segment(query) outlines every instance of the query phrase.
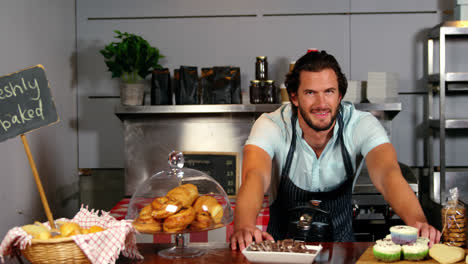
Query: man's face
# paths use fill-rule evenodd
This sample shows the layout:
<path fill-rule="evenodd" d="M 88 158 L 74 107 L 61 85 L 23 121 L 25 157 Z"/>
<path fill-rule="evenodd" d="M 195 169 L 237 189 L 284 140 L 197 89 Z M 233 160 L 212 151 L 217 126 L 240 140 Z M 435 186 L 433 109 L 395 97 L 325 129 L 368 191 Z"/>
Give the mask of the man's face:
<path fill-rule="evenodd" d="M 332 69 L 325 69 L 318 72 L 302 71 L 300 74 L 300 84 L 297 93 L 292 95 L 292 100 L 295 106 L 297 106 L 299 113 L 304 121 L 308 126 L 316 131 L 324 131 L 331 128 L 336 118 L 342 97 L 339 92 L 337 76 Z"/>

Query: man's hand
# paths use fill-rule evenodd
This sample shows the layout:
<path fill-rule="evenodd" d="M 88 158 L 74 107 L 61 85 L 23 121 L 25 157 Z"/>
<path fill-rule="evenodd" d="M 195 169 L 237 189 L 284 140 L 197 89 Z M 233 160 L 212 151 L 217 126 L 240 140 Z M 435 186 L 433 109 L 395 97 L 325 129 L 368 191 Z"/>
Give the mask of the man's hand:
<path fill-rule="evenodd" d="M 241 251 L 244 249 L 254 241 L 256 242 L 260 242 L 264 240 L 274 240 L 274 239 L 271 235 L 266 232 L 262 232 L 261 230 L 256 227 L 245 227 L 247 228 L 242 228 L 235 231 L 231 237 L 230 239 L 231 243 L 231 249 L 234 250 L 238 249 Z"/>
<path fill-rule="evenodd" d="M 438 243 L 439 243 L 441 235 L 440 231 L 435 228 L 427 223 L 428 222 L 416 222 L 413 226 L 419 229 L 419 236 L 423 237 L 427 237 L 430 241 L 429 242 L 429 247 L 432 247 L 433 244 Z"/>

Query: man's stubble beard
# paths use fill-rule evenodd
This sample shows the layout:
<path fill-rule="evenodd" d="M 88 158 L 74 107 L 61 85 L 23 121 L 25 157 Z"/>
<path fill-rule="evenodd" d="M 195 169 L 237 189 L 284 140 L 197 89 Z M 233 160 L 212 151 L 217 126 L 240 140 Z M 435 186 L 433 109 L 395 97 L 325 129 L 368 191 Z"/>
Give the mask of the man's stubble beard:
<path fill-rule="evenodd" d="M 306 111 L 301 107 L 299 105 L 298 109 L 307 125 L 312 129 L 318 132 L 323 131 L 325 131 L 331 128 L 335 121 L 338 113 L 339 111 L 339 104 L 336 110 L 335 108 L 335 112 L 331 119 L 329 124 L 325 126 L 322 126 L 322 127 L 314 125 L 313 122 Z"/>

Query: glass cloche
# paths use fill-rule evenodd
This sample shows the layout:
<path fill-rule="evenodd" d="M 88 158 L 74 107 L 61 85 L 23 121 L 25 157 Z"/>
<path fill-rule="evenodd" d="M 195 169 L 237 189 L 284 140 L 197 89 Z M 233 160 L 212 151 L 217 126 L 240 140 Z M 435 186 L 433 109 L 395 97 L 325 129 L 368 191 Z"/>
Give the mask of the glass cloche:
<path fill-rule="evenodd" d="M 233 211 L 228 197 L 222 186 L 213 178 L 202 172 L 194 169 L 184 168 L 184 158 L 182 152 L 172 151 L 168 158 L 169 168 L 155 174 L 139 185 L 130 200 L 126 219 L 133 220 L 133 225 L 138 232 L 149 234 L 175 234 L 176 246 L 159 252 L 161 256 L 169 258 L 195 257 L 202 255 L 203 251 L 184 246 L 184 233 L 205 231 L 219 228 L 230 224 L 233 219 Z"/>

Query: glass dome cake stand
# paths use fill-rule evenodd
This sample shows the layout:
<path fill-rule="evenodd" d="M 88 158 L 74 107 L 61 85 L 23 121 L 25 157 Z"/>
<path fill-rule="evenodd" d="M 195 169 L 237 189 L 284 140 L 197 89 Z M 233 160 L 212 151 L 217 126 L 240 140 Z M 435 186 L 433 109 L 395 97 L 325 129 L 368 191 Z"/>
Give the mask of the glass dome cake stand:
<path fill-rule="evenodd" d="M 228 197 L 222 186 L 213 178 L 202 172 L 194 169 L 184 168 L 184 157 L 182 152 L 172 151 L 168 157 L 169 168 L 159 172 L 147 179 L 139 185 L 130 200 L 126 219 L 133 220 L 134 223 L 138 222 L 139 216 L 143 214 L 141 209 L 151 210 L 151 216 L 157 218 L 154 211 L 153 202 L 159 197 L 168 197 L 168 192 L 177 187 L 183 186 L 187 184 L 196 186 L 198 191 L 197 197 L 191 206 L 180 206 L 178 213 L 190 207 L 195 208 L 197 216 L 194 221 L 182 230 L 171 232 L 167 232 L 165 225 L 166 218 L 156 220 L 157 224 L 161 226 L 160 230 L 156 231 L 144 227 L 151 224 L 138 224 L 144 228 L 139 228 L 134 224 L 135 228 L 141 233 L 150 234 L 170 234 L 174 236 L 175 246 L 159 251 L 158 254 L 163 257 L 172 259 L 183 258 L 191 258 L 200 256 L 204 254 L 204 250 L 189 245 L 185 243 L 184 234 L 194 232 L 207 231 L 223 227 L 231 223 L 233 219 L 233 211 Z M 214 200 L 213 197 L 218 202 L 211 202 L 221 206 L 216 205 L 217 210 L 215 216 L 211 206 L 205 205 L 201 200 Z M 206 220 L 210 216 L 209 224 L 201 226 L 195 223 L 199 218 L 198 214 Z M 174 213 L 174 206 L 168 205 L 164 210 Z M 199 199 L 204 196 L 210 196 L 211 198 Z M 149 222 L 155 222 L 152 218 Z"/>

